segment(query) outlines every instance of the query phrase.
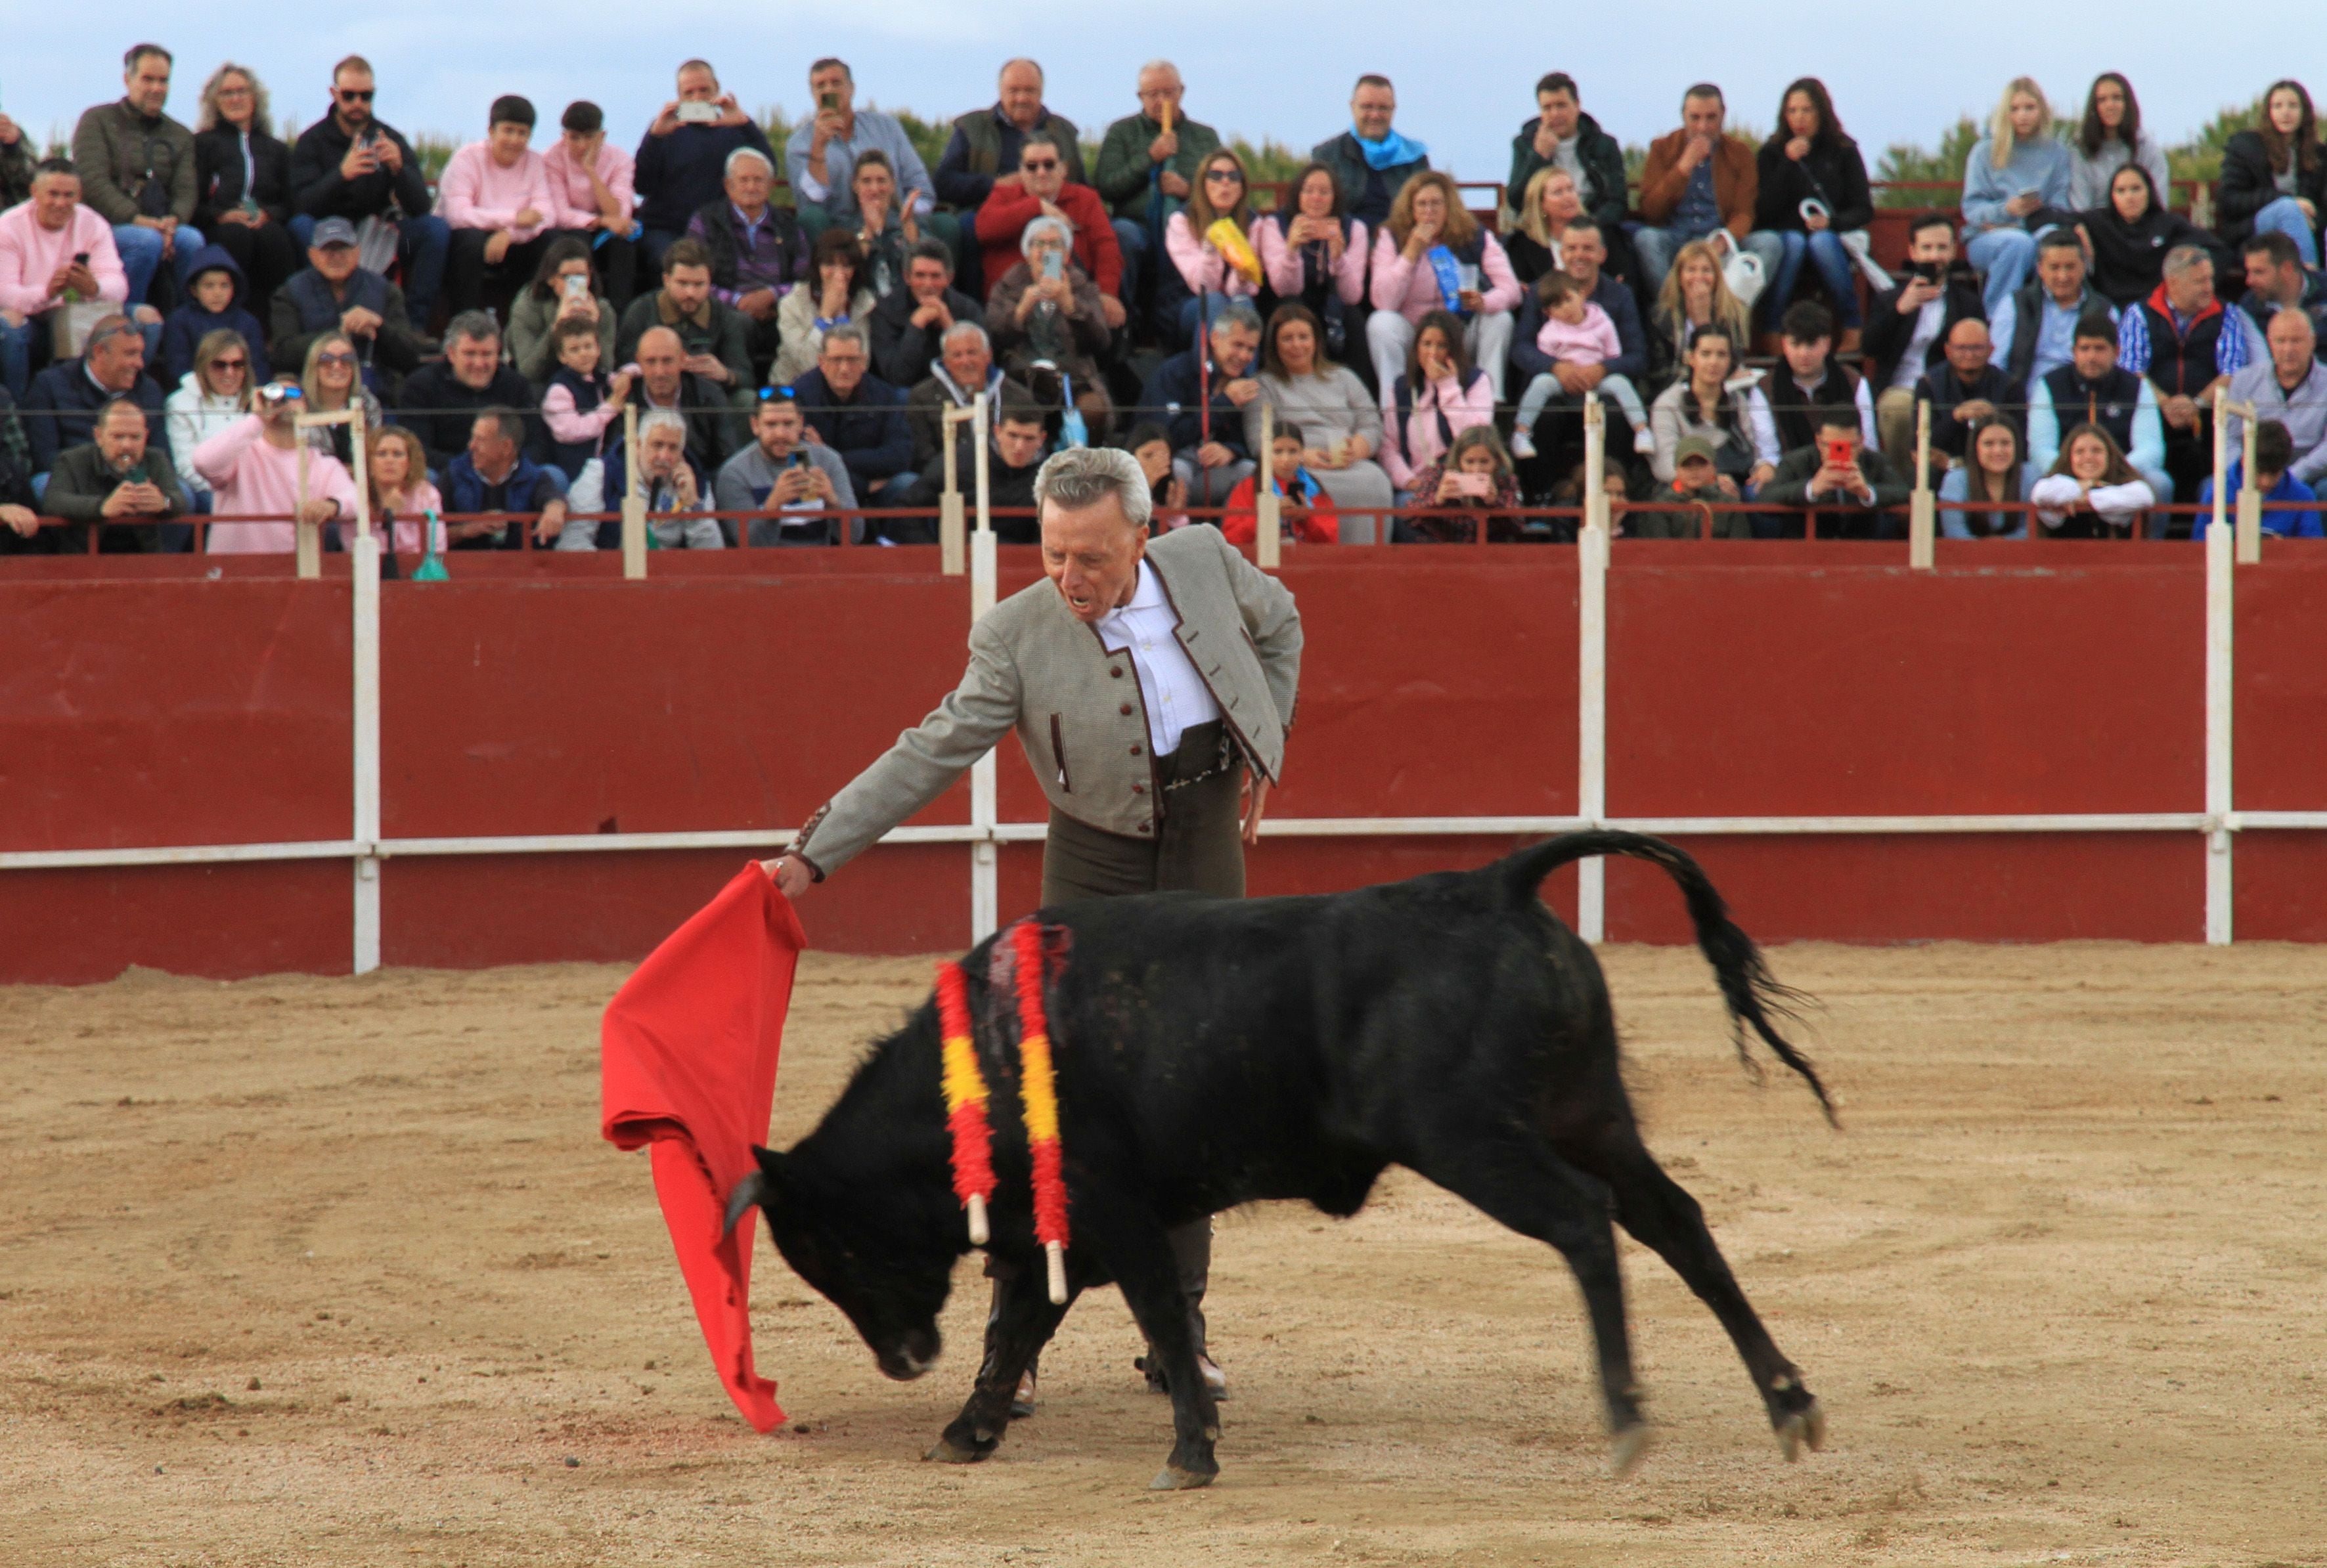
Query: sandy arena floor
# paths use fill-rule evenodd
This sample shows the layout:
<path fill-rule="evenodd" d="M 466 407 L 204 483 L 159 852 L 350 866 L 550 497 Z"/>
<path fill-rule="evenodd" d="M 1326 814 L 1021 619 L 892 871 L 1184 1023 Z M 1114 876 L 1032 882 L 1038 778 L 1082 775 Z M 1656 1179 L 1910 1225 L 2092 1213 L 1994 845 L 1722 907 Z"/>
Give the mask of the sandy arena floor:
<path fill-rule="evenodd" d="M 1212 1490 L 1156 1497 L 1143 1489 L 1168 1446 L 1168 1409 L 1137 1391 L 1135 1331 L 1111 1291 L 1085 1302 L 1046 1360 L 1045 1410 L 974 1470 L 917 1462 L 967 1391 L 985 1294 L 968 1262 L 945 1324 L 951 1354 L 919 1384 L 885 1383 L 840 1316 L 762 1252 L 760 1352 L 799 1428 L 762 1439 L 739 1422 L 710 1376 L 640 1157 L 597 1140 L 596 1018 L 623 972 L 592 966 L 217 984 L 135 974 L 105 987 L 0 991 L 0 1554 L 6 1564 L 1272 1563 L 2327 1563 L 2327 948 L 1852 948 L 1810 946 L 1776 952 L 1775 969 L 1829 1004 L 1810 1043 L 1846 1102 L 1839 1135 L 1790 1078 L 1754 1089 L 1727 1051 L 1708 975 L 1692 952 L 1616 948 L 1607 960 L 1652 1146 L 1706 1206 L 1733 1266 L 1832 1417 L 1828 1451 L 1788 1468 L 1717 1326 L 1655 1257 L 1626 1243 L 1635 1333 L 1659 1439 L 1633 1479 L 1609 1479 L 1575 1289 L 1558 1259 L 1407 1175 L 1348 1223 L 1283 1205 L 1222 1218 L 1211 1305 L 1216 1349 L 1236 1383 Z M 778 1094 L 780 1142 L 810 1125 L 863 1042 L 921 994 L 927 963 L 809 957 Z"/>

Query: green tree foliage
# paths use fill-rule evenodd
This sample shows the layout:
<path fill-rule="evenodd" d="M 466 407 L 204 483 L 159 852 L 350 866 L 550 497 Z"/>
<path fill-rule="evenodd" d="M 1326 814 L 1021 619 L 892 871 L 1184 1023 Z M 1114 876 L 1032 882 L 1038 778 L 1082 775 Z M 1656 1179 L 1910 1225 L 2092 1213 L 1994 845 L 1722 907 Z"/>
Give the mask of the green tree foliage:
<path fill-rule="evenodd" d="M 1984 130 L 1969 115 L 1961 117 L 1941 139 L 1936 152 L 1916 144 L 1894 143 L 1884 151 L 1872 176 L 1895 188 L 1877 192 L 1879 205 L 1909 208 L 1953 205 L 1953 201 L 1943 191 L 1897 190 L 1897 185 L 1949 185 L 1960 192 L 1967 160 Z"/>
<path fill-rule="evenodd" d="M 2266 99 L 2259 95 L 2248 104 L 2225 107 L 2187 141 L 2167 149 L 2168 170 L 2173 180 L 2212 182 L 2220 177 L 2223 149 L 2230 137 L 2238 131 L 2253 128 L 2262 121 Z"/>
<path fill-rule="evenodd" d="M 446 165 L 460 144 L 455 138 L 435 133 L 418 133 L 409 137 L 409 142 L 425 178 L 433 184 L 440 179 Z"/>

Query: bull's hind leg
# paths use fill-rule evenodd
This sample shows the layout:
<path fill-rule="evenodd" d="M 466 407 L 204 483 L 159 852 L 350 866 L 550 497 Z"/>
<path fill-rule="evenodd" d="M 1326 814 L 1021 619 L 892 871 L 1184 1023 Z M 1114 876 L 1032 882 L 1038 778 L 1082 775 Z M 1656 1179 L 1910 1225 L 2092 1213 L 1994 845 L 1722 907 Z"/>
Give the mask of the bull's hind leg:
<path fill-rule="evenodd" d="M 986 1352 L 967 1402 L 925 1458 L 954 1463 L 974 1463 L 995 1451 L 1011 1419 L 1012 1403 L 1022 1373 L 1053 1334 L 1079 1293 L 1071 1289 L 1067 1305 L 1054 1305 L 1049 1301 L 1043 1271 L 1037 1265 L 996 1281 L 996 1303 L 987 1329 Z"/>
<path fill-rule="evenodd" d="M 1577 1280 L 1593 1328 L 1612 1447 L 1612 1465 L 1619 1475 L 1630 1470 L 1645 1450 L 1648 1433 L 1631 1361 L 1621 1280 L 1605 1188 L 1561 1160 L 1548 1144 L 1500 1130 L 1471 1142 L 1451 1159 L 1416 1169 L 1511 1228 L 1552 1246 L 1562 1254 Z"/>
<path fill-rule="evenodd" d="M 1220 1429 L 1216 1395 L 1200 1372 L 1189 1301 L 1181 1283 L 1179 1265 L 1166 1228 L 1143 1204 L 1115 1200 L 1102 1190 L 1089 1188 L 1076 1191 L 1075 1222 L 1079 1246 L 1084 1236 L 1118 1286 L 1154 1355 L 1162 1365 L 1173 1406 L 1175 1442 L 1164 1466 L 1151 1481 L 1151 1489 L 1188 1489 L 1208 1486 L 1220 1471 L 1214 1452 Z"/>
<path fill-rule="evenodd" d="M 1673 1181 L 1635 1138 L 1612 1152 L 1575 1150 L 1578 1162 L 1607 1180 L 1615 1199 L 1617 1219 L 1637 1239 L 1658 1253 L 1713 1311 L 1731 1337 L 1764 1402 L 1787 1461 L 1796 1460 L 1802 1446 L 1818 1450 L 1825 1438 L 1825 1416 L 1817 1400 L 1804 1386 L 1799 1369 L 1779 1350 L 1726 1264 L 1693 1196 Z"/>

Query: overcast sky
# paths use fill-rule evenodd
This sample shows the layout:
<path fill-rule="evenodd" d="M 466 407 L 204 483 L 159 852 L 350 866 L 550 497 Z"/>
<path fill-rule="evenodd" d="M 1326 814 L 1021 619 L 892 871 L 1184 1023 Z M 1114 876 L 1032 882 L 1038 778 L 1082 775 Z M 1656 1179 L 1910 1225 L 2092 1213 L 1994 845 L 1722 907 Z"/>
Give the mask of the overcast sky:
<path fill-rule="evenodd" d="M 179 0 L 170 5 L 9 0 L 0 61 L 0 108 L 43 137 L 119 91 L 119 50 L 149 34 L 173 50 L 180 64 L 170 110 L 191 123 L 201 80 L 226 57 L 255 68 L 272 92 L 276 114 L 309 121 L 323 112 L 330 64 L 347 51 L 367 54 L 379 70 L 380 117 L 404 132 L 480 136 L 491 98 L 513 90 L 533 98 L 546 125 L 575 97 L 600 102 L 616 135 L 631 146 L 670 90 L 677 61 L 702 51 L 746 108 L 805 107 L 807 62 L 828 51 L 851 60 L 864 101 L 947 117 L 994 98 L 994 70 L 1006 55 L 1030 52 L 1047 68 L 1050 104 L 1092 135 L 1133 108 L 1135 68 L 1152 56 L 1175 58 L 1188 81 L 1187 112 L 1225 132 L 1306 147 L 1345 127 L 1349 87 L 1360 71 L 1385 70 L 1399 89 L 1398 128 L 1429 145 L 1434 163 L 1466 178 L 1500 179 L 1537 76 L 1558 68 L 1580 79 L 1585 105 L 1620 141 L 1644 142 L 1677 125 L 1680 89 L 1701 77 L 1724 86 L 1737 118 L 1767 129 L 1784 83 L 1804 71 L 1823 76 L 1871 164 L 1896 139 L 1933 143 L 1959 113 L 1985 117 L 2010 75 L 2031 72 L 2074 113 L 2094 73 L 2116 68 L 2132 78 L 2147 122 L 2174 141 L 2229 103 L 2249 101 L 2275 74 L 2272 42 L 2322 36 L 2317 5 L 2248 0 L 2192 42 L 2186 9 L 2140 0 L 2117 5 L 1855 6 L 1777 0 L 1721 5 L 1623 0 L 1603 14 L 1519 0 L 1362 0 L 1341 5 L 1182 0 L 1179 5 L 978 5 L 958 0 L 878 0 L 850 5 L 770 3 L 663 7 L 631 0 L 555 0 L 518 8 L 433 0 L 316 6 Z M 2296 75 L 2307 57 L 2327 88 L 2327 53 L 2294 47 Z"/>

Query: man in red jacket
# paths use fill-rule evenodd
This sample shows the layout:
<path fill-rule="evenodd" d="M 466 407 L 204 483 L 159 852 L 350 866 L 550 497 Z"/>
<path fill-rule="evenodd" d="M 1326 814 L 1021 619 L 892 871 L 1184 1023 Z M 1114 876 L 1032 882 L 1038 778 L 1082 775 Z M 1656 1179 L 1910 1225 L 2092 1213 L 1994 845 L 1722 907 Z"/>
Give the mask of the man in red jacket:
<path fill-rule="evenodd" d="M 1069 182 L 1063 149 L 1047 133 L 1036 132 L 1026 136 L 1020 150 L 1019 183 L 1014 187 L 998 184 L 977 210 L 974 228 L 982 250 L 988 288 L 1021 259 L 1020 242 L 1023 228 L 1036 217 L 1050 216 L 1064 220 L 1073 231 L 1073 257 L 1096 284 L 1109 329 L 1120 331 L 1126 318 L 1121 300 L 1122 255 L 1103 202 L 1092 187 Z"/>

